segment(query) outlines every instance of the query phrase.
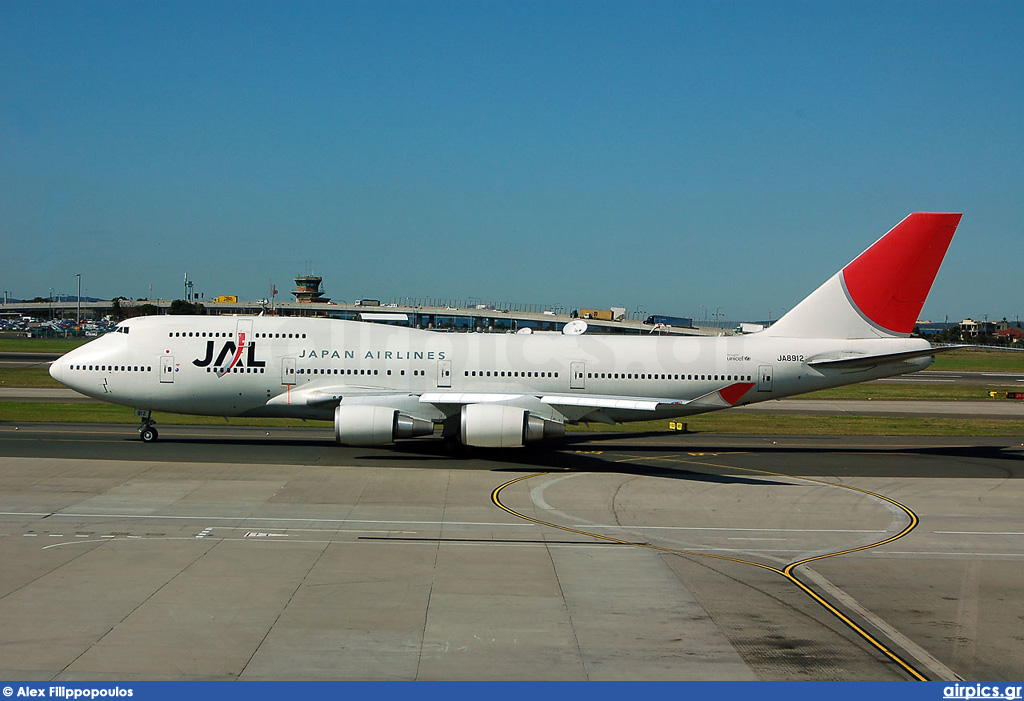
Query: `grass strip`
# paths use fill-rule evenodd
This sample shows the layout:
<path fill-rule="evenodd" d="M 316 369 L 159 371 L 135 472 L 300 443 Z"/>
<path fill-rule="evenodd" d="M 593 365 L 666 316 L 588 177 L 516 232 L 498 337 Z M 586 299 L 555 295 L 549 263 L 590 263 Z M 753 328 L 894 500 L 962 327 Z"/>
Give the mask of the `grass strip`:
<path fill-rule="evenodd" d="M 50 376 L 47 367 L 0 367 L 0 387 L 25 388 L 60 388 L 65 387 Z"/>
<path fill-rule="evenodd" d="M 65 353 L 95 339 L 91 338 L 63 339 L 36 339 L 0 336 L 0 352 L 33 353 Z"/>
<path fill-rule="evenodd" d="M 869 382 L 828 389 L 795 396 L 800 399 L 828 399 L 927 400 L 931 401 L 938 400 L 990 400 L 989 391 L 1021 391 L 1020 387 L 996 384 L 988 385 L 912 383 L 890 382 Z"/>
<path fill-rule="evenodd" d="M 712 433 L 768 435 L 825 435 L 962 436 L 1024 436 L 1024 420 L 971 418 L 842 416 L 721 412 L 680 419 L 691 433 Z M 0 423 L 39 422 L 139 424 L 132 409 L 113 405 L 76 403 L 0 402 Z M 158 425 L 214 425 L 292 427 L 330 427 L 330 422 L 287 419 L 205 417 L 158 412 L 153 415 Z M 671 431 L 667 419 L 616 425 L 585 424 L 567 429 L 605 432 L 628 432 Z"/>
<path fill-rule="evenodd" d="M 109 404 L 44 402 L 0 402 L 0 423 L 35 422 L 136 424 L 141 423 L 132 408 Z M 186 415 L 163 412 L 154 412 L 153 417 L 160 425 L 216 425 L 298 427 L 305 426 L 329 427 L 331 422 L 305 421 L 298 419 L 219 417 Z"/>
<path fill-rule="evenodd" d="M 937 371 L 989 372 L 1024 372 L 1024 350 L 999 350 L 975 348 L 969 349 L 961 349 L 940 353 L 935 356 L 936 360 L 929 369 Z"/>

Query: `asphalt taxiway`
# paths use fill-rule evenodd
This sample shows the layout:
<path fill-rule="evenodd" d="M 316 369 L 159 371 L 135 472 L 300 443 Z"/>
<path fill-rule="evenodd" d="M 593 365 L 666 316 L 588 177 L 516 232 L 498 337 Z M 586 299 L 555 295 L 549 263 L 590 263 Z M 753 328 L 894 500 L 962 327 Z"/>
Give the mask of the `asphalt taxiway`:
<path fill-rule="evenodd" d="M 415 440 L 384 448 L 337 447 L 329 429 L 263 429 L 161 426 L 161 441 L 145 446 L 127 426 L 0 425 L 0 675 L 7 678 L 69 680 L 124 679 L 1018 679 L 1024 675 L 1024 609 L 1019 584 L 1024 565 L 1024 440 L 711 436 L 698 434 L 580 435 L 537 449 L 445 455 L 437 441 Z"/>

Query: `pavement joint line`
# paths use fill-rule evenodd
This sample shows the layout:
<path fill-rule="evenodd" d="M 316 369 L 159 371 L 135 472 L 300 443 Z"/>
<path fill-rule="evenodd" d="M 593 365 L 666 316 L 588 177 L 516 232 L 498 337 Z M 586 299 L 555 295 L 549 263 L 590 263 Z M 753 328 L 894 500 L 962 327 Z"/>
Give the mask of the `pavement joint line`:
<path fill-rule="evenodd" d="M 58 512 L 49 514 L 14 512 L 0 512 L 0 516 L 38 516 L 80 518 L 110 518 L 168 520 L 181 520 L 259 521 L 317 523 L 350 523 L 443 526 L 528 527 L 531 524 L 517 523 L 477 522 L 419 521 L 352 519 L 329 519 L 312 517 L 308 518 L 299 517 L 291 518 L 277 517 L 237 516 L 146 515 L 132 514 L 90 514 Z"/>
<path fill-rule="evenodd" d="M 214 537 L 203 539 L 221 542 L 270 542 L 295 545 L 313 543 L 329 543 L 335 545 L 364 545 L 373 544 L 438 545 L 438 539 L 407 539 L 397 538 L 369 539 L 359 538 L 354 540 L 342 539 L 331 540 L 309 539 L 255 539 Z M 857 554 L 875 558 L 914 556 L 934 556 L 938 557 L 1007 560 L 1024 559 L 1024 553 L 991 553 L 928 551 L 904 551 L 874 550 Z M 499 540 L 485 540 L 473 541 L 447 540 L 443 544 L 452 545 L 498 547 L 534 547 L 541 545 L 554 548 L 569 547 L 577 548 L 584 547 L 602 548 L 608 545 L 603 543 L 589 543 L 568 544 L 541 541 L 533 542 L 511 542 Z M 68 545 L 106 542 L 121 542 L 125 540 L 174 540 L 195 541 L 197 536 L 147 536 L 131 535 L 121 538 L 106 536 L 106 540 L 91 539 L 90 536 L 78 535 L 81 540 L 50 544 L 41 549 L 48 550 Z M 687 550 L 694 554 L 704 554 L 727 553 L 737 555 L 750 554 L 749 549 L 735 548 L 692 547 Z M 793 549 L 758 549 L 758 553 L 764 555 L 769 554 L 784 555 L 803 554 L 805 550 Z M 635 543 L 630 543 L 635 547 L 644 547 Z"/>
<path fill-rule="evenodd" d="M 928 681 L 926 677 L 887 645 L 873 635 L 806 584 L 793 572 L 800 566 L 834 557 L 870 550 L 898 540 L 913 531 L 919 523 L 919 519 L 914 512 L 904 505 L 883 495 L 867 490 L 840 483 L 765 470 L 732 466 L 741 471 L 791 479 L 859 493 L 893 505 L 903 511 L 910 520 L 903 530 L 890 537 L 868 545 L 830 552 L 800 559 L 790 563 L 781 569 L 754 560 L 725 556 L 697 549 L 679 549 L 640 543 L 633 545 L 651 550 L 731 561 L 775 572 L 790 581 L 852 630 L 902 668 L 915 680 Z M 549 473 L 540 472 L 521 476 L 499 485 L 491 492 L 491 501 L 497 507 L 515 516 L 534 523 L 607 541 L 622 543 L 627 542 L 605 535 L 571 528 L 535 518 L 510 508 L 500 501 L 500 493 L 508 486 Z M 723 465 L 683 458 L 680 454 L 667 457 L 669 461 L 722 469 Z M 921 655 L 911 640 L 911 647 L 903 649 L 917 660 L 930 659 Z M 941 665 L 937 668 L 929 665 L 930 670 L 943 678 L 947 669 Z M 880 626 L 876 622 L 875 629 L 884 632 L 887 624 L 879 617 Z M 631 462 L 640 458 L 627 455 L 626 459 L 615 462 Z M 862 619 L 872 623 L 872 615 Z"/>
<path fill-rule="evenodd" d="M 725 531 L 729 532 L 738 531 L 763 532 L 825 533 L 886 533 L 890 531 L 882 530 L 850 529 L 798 529 L 776 528 L 752 528 L 730 527 L 696 527 L 674 526 L 633 526 L 576 524 L 572 527 L 580 528 L 584 527 L 620 530 L 636 530 L 643 529 L 666 530 L 703 531 Z"/>

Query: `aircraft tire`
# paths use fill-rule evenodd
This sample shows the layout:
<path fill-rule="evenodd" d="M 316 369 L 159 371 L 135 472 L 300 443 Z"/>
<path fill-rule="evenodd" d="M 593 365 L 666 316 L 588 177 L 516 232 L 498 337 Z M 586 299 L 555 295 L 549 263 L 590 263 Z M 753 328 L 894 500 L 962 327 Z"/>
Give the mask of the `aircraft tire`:
<path fill-rule="evenodd" d="M 443 449 L 446 455 L 455 458 L 464 458 L 469 456 L 470 448 L 462 443 L 457 437 L 445 437 L 443 440 Z"/>

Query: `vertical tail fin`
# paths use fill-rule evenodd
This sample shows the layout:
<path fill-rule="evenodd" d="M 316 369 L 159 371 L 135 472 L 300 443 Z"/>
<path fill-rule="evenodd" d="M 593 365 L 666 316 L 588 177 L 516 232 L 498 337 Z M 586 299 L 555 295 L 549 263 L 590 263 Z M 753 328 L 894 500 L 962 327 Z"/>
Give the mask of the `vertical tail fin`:
<path fill-rule="evenodd" d="M 817 338 L 880 338 L 908 336 L 912 331 L 962 215 L 949 213 L 912 213 L 770 327 L 765 333 L 774 337 Z"/>

